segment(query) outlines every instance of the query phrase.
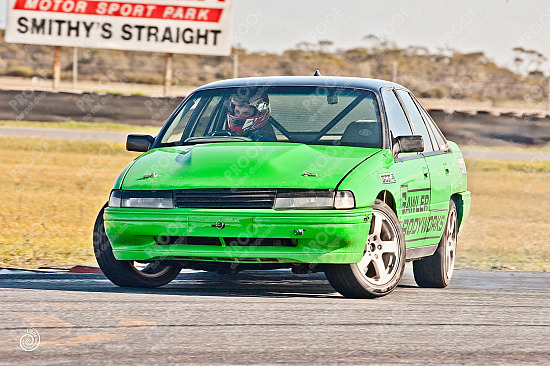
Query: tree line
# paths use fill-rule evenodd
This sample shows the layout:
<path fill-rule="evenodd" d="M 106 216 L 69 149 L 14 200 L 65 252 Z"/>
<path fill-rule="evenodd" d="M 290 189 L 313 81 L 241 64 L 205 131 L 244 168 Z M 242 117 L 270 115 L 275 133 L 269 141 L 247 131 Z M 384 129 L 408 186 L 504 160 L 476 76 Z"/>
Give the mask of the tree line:
<path fill-rule="evenodd" d="M 207 56 L 175 54 L 173 58 L 174 84 L 194 86 L 221 79 L 231 78 L 233 74 L 233 56 L 238 55 L 238 77 L 282 75 L 312 75 L 317 68 L 324 75 L 365 77 L 392 80 L 405 86 L 421 97 L 465 99 L 487 101 L 515 100 L 534 102 L 547 100 L 548 77 L 541 70 L 547 58 L 538 51 L 514 47 L 513 69 L 498 65 L 482 52 L 464 53 L 448 48 L 433 52 L 426 48 L 417 46 L 399 47 L 393 42 L 379 39 L 373 35 L 365 35 L 366 46 L 347 49 L 336 49 L 332 41 L 322 40 L 315 43 L 302 42 L 281 53 L 251 52 L 239 47 L 234 48 L 232 57 Z M 78 71 L 80 80 L 101 80 L 108 71 L 120 77 L 120 81 L 150 84 L 163 84 L 164 55 L 156 53 L 107 50 L 101 49 L 78 49 Z M 0 75 L 11 76 L 51 78 L 53 47 L 34 45 L 8 44 L 3 41 L 3 30 L 0 34 Z M 73 48 L 62 48 L 62 79 L 70 80 L 72 73 Z"/>

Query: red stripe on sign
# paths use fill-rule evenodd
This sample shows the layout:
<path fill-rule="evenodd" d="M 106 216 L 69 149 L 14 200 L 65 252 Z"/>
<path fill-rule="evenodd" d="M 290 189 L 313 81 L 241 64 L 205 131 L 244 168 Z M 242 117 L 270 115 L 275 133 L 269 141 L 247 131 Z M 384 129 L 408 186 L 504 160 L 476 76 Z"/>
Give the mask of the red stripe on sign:
<path fill-rule="evenodd" d="M 219 22 L 223 9 L 175 6 L 166 5 L 123 2 L 76 0 L 17 0 L 14 6 L 13 10 L 23 10 L 47 12 L 109 16 L 158 19 L 175 20 L 210 22 Z"/>

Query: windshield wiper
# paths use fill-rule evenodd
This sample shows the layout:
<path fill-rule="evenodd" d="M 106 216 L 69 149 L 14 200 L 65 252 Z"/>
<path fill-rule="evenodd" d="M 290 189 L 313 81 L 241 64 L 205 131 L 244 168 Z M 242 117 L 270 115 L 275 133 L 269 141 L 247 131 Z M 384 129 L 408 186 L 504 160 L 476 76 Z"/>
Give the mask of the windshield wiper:
<path fill-rule="evenodd" d="M 183 141 L 182 145 L 188 145 L 205 143 L 228 142 L 240 142 L 244 141 L 249 142 L 253 140 L 249 138 L 242 136 L 200 136 L 198 137 L 191 137 Z"/>

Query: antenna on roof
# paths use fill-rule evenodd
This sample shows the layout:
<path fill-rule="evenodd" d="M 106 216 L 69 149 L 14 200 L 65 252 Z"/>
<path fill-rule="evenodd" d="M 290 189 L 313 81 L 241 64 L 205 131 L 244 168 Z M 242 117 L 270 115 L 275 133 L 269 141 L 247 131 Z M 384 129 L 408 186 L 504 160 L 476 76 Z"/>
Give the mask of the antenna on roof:
<path fill-rule="evenodd" d="M 321 74 L 319 70 L 316 70 L 313 75 L 314 76 L 321 76 Z"/>

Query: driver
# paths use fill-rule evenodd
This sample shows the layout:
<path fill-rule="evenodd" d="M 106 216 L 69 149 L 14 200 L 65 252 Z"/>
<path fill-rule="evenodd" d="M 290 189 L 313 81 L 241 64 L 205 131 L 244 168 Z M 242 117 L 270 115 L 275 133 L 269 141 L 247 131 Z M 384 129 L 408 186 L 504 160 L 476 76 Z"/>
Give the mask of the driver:
<path fill-rule="evenodd" d="M 270 110 L 269 99 L 266 93 L 260 91 L 247 95 L 243 95 L 235 94 L 231 95 L 227 118 L 227 122 L 230 129 L 235 135 L 247 137 L 255 141 L 276 141 L 273 127 L 268 122 L 270 118 Z"/>

